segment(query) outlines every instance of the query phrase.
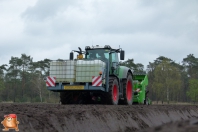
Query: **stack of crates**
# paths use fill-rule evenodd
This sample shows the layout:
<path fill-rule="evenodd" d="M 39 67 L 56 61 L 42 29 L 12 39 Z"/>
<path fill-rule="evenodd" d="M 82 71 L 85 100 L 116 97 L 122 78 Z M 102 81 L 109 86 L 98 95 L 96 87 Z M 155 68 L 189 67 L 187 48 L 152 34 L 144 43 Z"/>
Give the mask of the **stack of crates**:
<path fill-rule="evenodd" d="M 54 61 L 50 62 L 50 76 L 52 77 L 56 77 L 56 82 L 74 82 L 75 80 L 75 75 L 76 67 L 75 69 L 76 61 L 72 60 L 68 60 L 66 61 Z"/>
<path fill-rule="evenodd" d="M 99 60 L 78 60 L 76 64 L 76 82 L 92 82 L 92 76 L 99 76 L 99 72 L 101 71 L 103 72 L 105 68 L 105 63 L 103 61 Z"/>

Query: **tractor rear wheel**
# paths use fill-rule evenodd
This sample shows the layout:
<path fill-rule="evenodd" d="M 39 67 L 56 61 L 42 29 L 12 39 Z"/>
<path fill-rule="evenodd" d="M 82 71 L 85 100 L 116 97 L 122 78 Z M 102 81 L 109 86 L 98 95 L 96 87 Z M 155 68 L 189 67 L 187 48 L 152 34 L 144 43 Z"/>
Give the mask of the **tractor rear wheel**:
<path fill-rule="evenodd" d="M 131 105 L 132 105 L 133 101 L 133 88 L 132 79 L 132 75 L 130 74 L 128 74 L 127 78 L 124 82 L 123 86 L 124 104 Z"/>
<path fill-rule="evenodd" d="M 108 104 L 117 105 L 118 104 L 119 96 L 119 87 L 117 78 L 111 78 L 110 76 L 109 83 L 109 91 L 107 95 L 107 100 L 108 98 L 107 102 Z"/>

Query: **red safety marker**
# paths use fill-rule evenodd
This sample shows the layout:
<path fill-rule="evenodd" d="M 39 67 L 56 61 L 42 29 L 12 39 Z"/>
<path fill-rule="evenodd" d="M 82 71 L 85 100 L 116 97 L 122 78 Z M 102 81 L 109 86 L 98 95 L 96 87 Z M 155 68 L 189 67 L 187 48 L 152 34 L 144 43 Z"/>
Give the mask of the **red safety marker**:
<path fill-rule="evenodd" d="M 55 85 L 56 77 L 52 77 L 48 76 L 46 82 L 46 86 L 50 87 L 54 87 Z"/>
<path fill-rule="evenodd" d="M 102 77 L 100 76 L 92 76 L 92 86 L 102 86 Z"/>

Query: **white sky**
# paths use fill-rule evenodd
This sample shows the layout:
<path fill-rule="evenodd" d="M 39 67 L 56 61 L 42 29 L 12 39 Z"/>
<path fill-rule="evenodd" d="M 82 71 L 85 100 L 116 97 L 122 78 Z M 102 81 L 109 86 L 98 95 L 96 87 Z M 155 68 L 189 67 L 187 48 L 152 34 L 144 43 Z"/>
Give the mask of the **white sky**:
<path fill-rule="evenodd" d="M 162 0 L 164 1 L 151 0 L 70 0 L 0 0 L 0 65 L 9 63 L 11 56 L 20 57 L 22 53 L 24 53 L 33 57 L 33 61 L 38 61 L 46 58 L 54 60 L 59 59 L 68 59 L 71 50 L 77 50 L 80 46 L 83 50 L 85 46 L 98 45 L 109 45 L 114 48 L 118 48 L 119 44 L 124 51 L 125 49 L 125 60 L 133 58 L 136 63 L 142 63 L 146 66 L 149 62 L 153 62 L 157 57 L 162 56 L 168 57 L 177 62 L 181 62 L 188 54 L 193 54 L 198 58 L 198 0 Z"/>

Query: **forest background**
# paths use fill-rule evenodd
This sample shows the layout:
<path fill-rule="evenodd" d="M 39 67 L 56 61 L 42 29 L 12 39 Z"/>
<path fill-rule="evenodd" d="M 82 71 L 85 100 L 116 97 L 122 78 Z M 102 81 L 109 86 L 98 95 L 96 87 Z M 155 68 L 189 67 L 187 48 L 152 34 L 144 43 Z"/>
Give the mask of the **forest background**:
<path fill-rule="evenodd" d="M 178 63 L 169 58 L 162 56 L 160 56 L 153 61 L 148 64 L 146 68 L 140 63 L 134 63 L 134 59 L 129 59 L 119 63 L 131 68 L 134 73 L 147 73 L 149 80 L 149 84 L 147 88 L 149 91 L 149 97 L 152 101 L 161 102 L 168 102 L 166 103 L 175 102 L 185 102 L 194 103 L 198 102 L 198 59 L 192 54 L 190 54 L 185 57 L 181 63 Z M 31 61 L 34 59 L 32 57 L 25 54 L 21 54 L 21 57 L 13 57 L 9 60 L 9 64 L 4 64 L 0 66 L 0 102 L 34 102 L 59 103 L 59 93 L 48 91 L 45 84 L 44 77 L 49 76 L 49 71 L 50 59 L 46 59 L 35 62 Z"/>

